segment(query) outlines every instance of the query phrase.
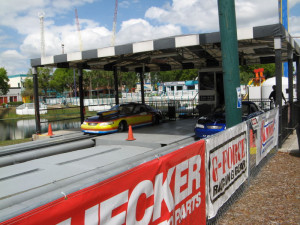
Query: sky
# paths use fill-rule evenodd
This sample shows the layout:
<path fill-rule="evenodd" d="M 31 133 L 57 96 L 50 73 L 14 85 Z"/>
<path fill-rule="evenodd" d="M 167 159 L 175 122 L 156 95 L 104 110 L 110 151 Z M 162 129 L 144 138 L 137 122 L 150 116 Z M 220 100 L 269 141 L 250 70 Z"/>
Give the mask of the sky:
<path fill-rule="evenodd" d="M 62 43 L 64 47 L 64 53 L 80 51 L 80 40 L 76 24 L 75 9 L 77 9 L 80 27 L 82 49 L 86 50 L 107 47 L 111 45 L 115 5 L 115 0 L 0 0 L 0 67 L 4 67 L 9 75 L 27 73 L 30 68 L 30 59 L 41 57 L 41 34 L 39 13 L 44 12 L 45 56 L 57 55 L 62 53 Z M 205 33 L 219 31 L 218 11 L 217 0 L 118 0 L 118 6 L 115 41 L 115 45 L 130 43 L 146 40 L 151 40 L 175 35 Z M 235 0 L 237 28 L 274 24 L 278 22 L 278 0 Z M 295 37 L 300 37 L 300 0 L 289 0 L 289 33 Z M 300 43 L 300 39 L 295 39 Z"/>

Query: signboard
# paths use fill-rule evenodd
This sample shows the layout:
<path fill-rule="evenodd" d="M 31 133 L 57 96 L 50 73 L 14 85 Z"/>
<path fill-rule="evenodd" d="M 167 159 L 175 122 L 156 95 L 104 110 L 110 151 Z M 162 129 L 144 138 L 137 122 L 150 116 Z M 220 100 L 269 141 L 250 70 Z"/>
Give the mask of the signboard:
<path fill-rule="evenodd" d="M 278 107 L 274 109 L 269 111 L 260 116 L 259 117 L 259 121 L 260 129 L 258 129 L 258 131 L 259 143 L 257 144 L 256 161 L 257 166 L 261 160 L 262 159 L 269 153 L 272 148 L 278 144 L 278 136 L 279 112 Z"/>
<path fill-rule="evenodd" d="M 239 87 L 236 88 L 237 92 L 237 108 L 242 108 L 242 101 L 241 92 L 241 88 Z"/>
<path fill-rule="evenodd" d="M 252 127 L 254 130 L 258 130 L 259 128 L 258 117 L 255 117 L 251 119 L 251 123 Z"/>
<path fill-rule="evenodd" d="M 106 225 L 141 224 L 139 225 L 150 224 L 160 225 L 169 224 L 173 225 L 178 224 L 206 224 L 205 159 L 205 141 L 199 141 L 192 144 L 153 160 L 142 164 L 109 179 L 71 194 L 11 219 L 0 224 L 51 224 L 62 225 L 93 224 Z"/>
<path fill-rule="evenodd" d="M 248 174 L 248 159 L 246 134 L 247 128 L 246 123 L 242 123 L 238 125 L 220 133 L 210 138 L 206 139 L 206 146 L 208 154 L 207 157 L 207 162 L 209 174 L 207 178 L 208 192 L 208 218 L 212 218 L 215 217 L 219 209 L 239 187 L 247 178 Z"/>

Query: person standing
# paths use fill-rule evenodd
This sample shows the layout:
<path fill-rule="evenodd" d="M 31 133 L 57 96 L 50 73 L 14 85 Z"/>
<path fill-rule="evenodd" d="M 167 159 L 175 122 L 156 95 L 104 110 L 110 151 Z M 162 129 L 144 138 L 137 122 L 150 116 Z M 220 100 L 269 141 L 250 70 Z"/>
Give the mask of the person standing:
<path fill-rule="evenodd" d="M 273 85 L 272 88 L 274 90 L 270 93 L 269 98 L 272 102 L 273 101 L 276 106 L 276 85 Z M 282 92 L 282 97 L 286 105 L 286 99 L 283 93 Z"/>

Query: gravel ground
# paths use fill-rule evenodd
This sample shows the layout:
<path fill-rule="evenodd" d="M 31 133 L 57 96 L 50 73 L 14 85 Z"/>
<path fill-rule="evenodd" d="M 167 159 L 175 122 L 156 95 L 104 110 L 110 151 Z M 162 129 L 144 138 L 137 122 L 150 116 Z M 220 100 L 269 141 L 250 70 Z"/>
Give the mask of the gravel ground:
<path fill-rule="evenodd" d="M 260 172 L 251 182 L 251 184 L 242 195 L 221 218 L 218 222 L 219 225 L 241 224 L 245 225 L 246 224 L 252 225 L 259 224 L 269 224 L 292 225 L 296 224 L 300 225 L 300 154 L 299 150 L 294 150 L 289 152 L 279 152 L 269 160 L 269 162 L 262 168 Z"/>

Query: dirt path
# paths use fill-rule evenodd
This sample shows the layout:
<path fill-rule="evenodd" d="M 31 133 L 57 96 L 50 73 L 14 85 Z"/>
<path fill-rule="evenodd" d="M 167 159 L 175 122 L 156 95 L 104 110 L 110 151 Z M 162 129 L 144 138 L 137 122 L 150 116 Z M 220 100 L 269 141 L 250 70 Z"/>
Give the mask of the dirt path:
<path fill-rule="evenodd" d="M 278 152 L 262 169 L 245 192 L 223 216 L 219 221 L 218 224 L 222 225 L 239 224 L 247 224 L 251 225 L 260 224 L 276 224 L 285 225 L 300 224 L 300 154 L 298 149 L 290 153 Z"/>

